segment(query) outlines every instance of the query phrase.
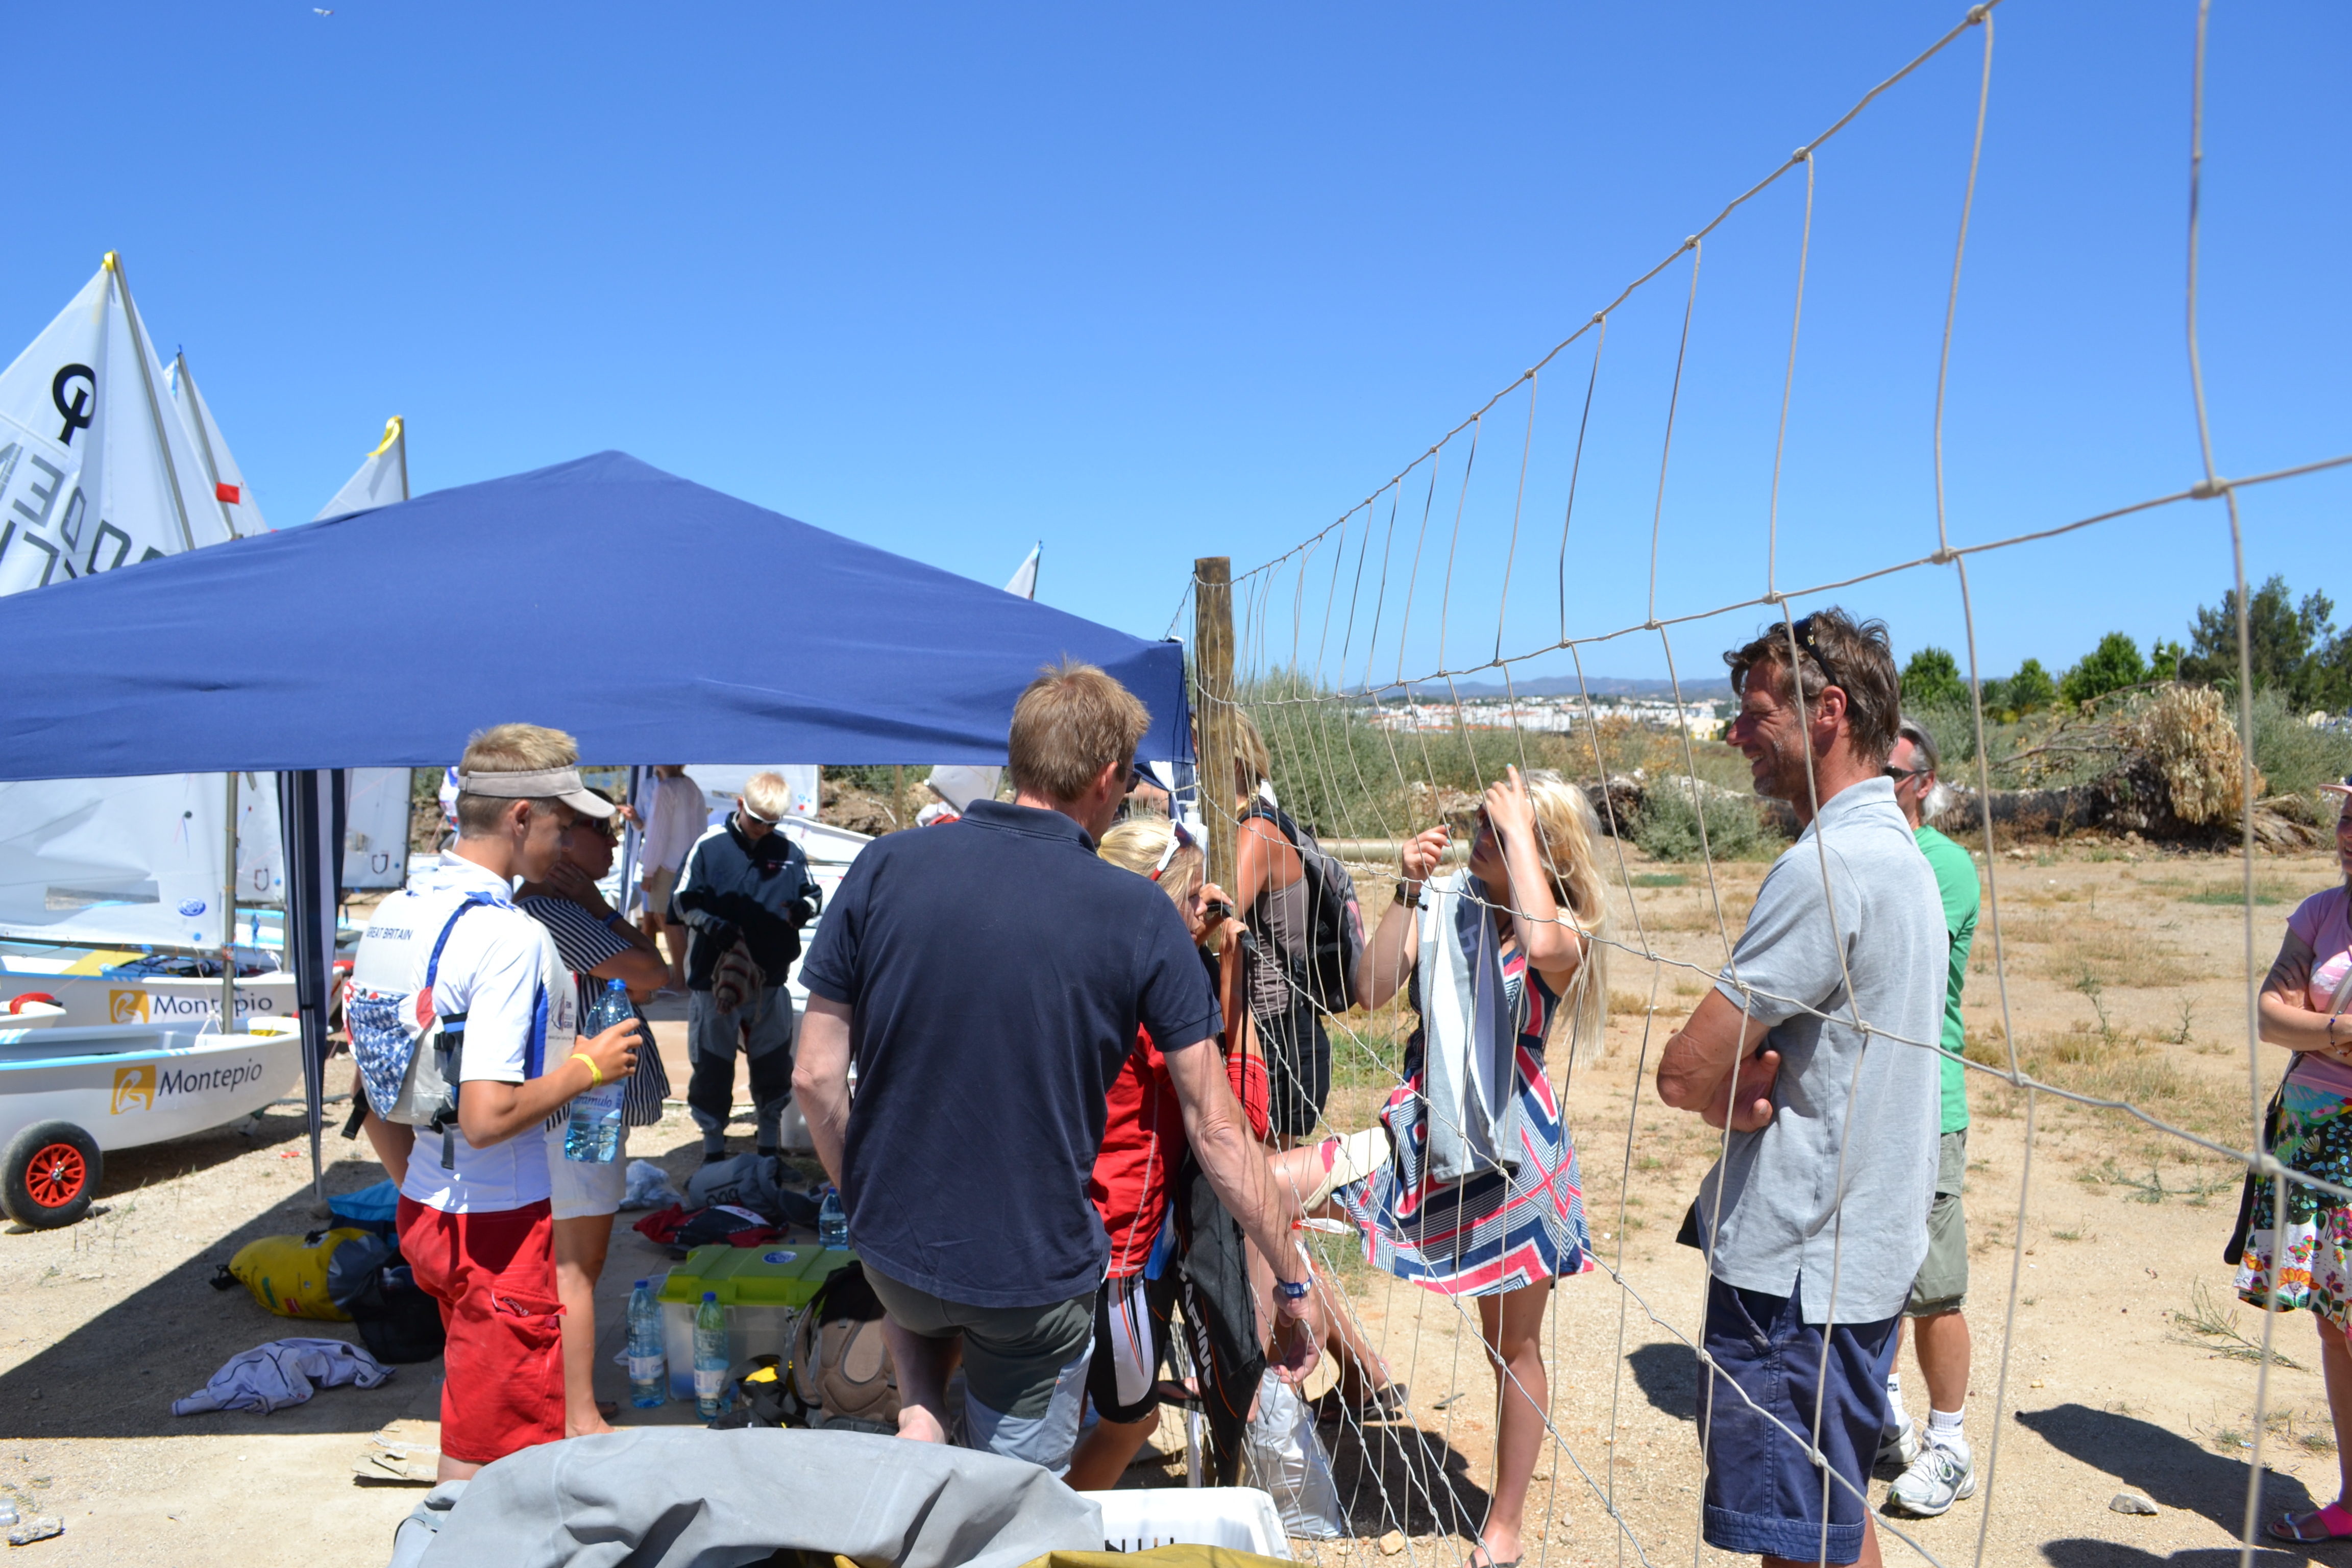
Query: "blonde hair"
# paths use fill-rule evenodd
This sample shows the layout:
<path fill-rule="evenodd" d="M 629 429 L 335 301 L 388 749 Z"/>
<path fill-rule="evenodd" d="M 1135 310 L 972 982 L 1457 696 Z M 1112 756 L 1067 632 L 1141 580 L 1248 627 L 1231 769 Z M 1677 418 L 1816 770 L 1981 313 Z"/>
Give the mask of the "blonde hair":
<path fill-rule="evenodd" d="M 1269 750 L 1261 731 L 1245 711 L 1234 711 L 1234 758 L 1236 794 L 1254 794 L 1258 784 L 1271 781 L 1271 761 Z"/>
<path fill-rule="evenodd" d="M 1057 802 L 1075 802 L 1084 795 L 1108 764 L 1131 765 L 1137 746 L 1150 727 L 1149 710 L 1118 681 L 1096 666 L 1067 659 L 1058 667 L 1045 667 L 1024 692 L 1016 704 L 1008 736 L 1008 770 L 1016 787 Z"/>
<path fill-rule="evenodd" d="M 479 731 L 470 737 L 458 766 L 459 773 L 530 773 L 577 765 L 578 752 L 575 740 L 565 731 L 525 723 L 508 723 Z M 454 805 L 460 837 L 495 835 L 513 799 L 460 792 Z M 556 809 L 559 803 L 551 797 L 531 800 L 534 816 Z"/>
<path fill-rule="evenodd" d="M 1105 835 L 1098 849 L 1099 858 L 1142 876 L 1150 877 L 1174 837 L 1174 826 L 1168 818 L 1156 816 L 1132 817 L 1111 827 Z M 1182 912 L 1203 879 L 1204 858 L 1198 846 L 1179 846 L 1160 879 L 1160 885 Z"/>
<path fill-rule="evenodd" d="M 1607 999 L 1608 904 L 1594 847 L 1601 831 L 1587 792 L 1551 769 L 1537 769 L 1524 775 L 1535 813 L 1538 847 L 1549 874 L 1553 899 L 1583 936 L 1583 957 L 1560 1003 L 1571 1025 L 1571 1067 L 1588 1061 L 1600 1048 Z"/>
<path fill-rule="evenodd" d="M 772 772 L 762 772 L 752 775 L 746 781 L 740 799 L 759 816 L 772 822 L 780 821 L 790 813 L 794 800 L 791 786 L 781 775 Z"/>

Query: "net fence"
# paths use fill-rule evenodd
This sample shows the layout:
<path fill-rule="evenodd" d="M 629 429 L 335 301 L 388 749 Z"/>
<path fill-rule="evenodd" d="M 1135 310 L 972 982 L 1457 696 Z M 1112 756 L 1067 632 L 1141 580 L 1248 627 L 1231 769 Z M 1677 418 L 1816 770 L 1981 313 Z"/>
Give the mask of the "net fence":
<path fill-rule="evenodd" d="M 2263 1146 L 2264 1104 L 2278 1066 L 2259 1043 L 2252 706 L 2241 704 L 2237 790 L 2244 917 L 2246 1096 L 2236 1137 L 2189 1125 L 2159 1097 L 2045 1069 L 2013 1019 L 1999 842 L 1970 584 L 1970 564 L 2157 511 L 2218 502 L 2237 582 L 2241 689 L 2252 689 L 2240 494 L 2352 464 L 2343 454 L 2240 478 L 2217 470 L 2197 349 L 2198 195 L 2204 132 L 2207 10 L 2198 8 L 2187 185 L 2186 349 L 2198 440 L 2180 487 L 1983 539 L 1954 527 L 1946 506 L 1945 408 L 1994 77 L 1997 5 L 1978 5 L 1632 282 L 1536 363 L 1331 524 L 1232 579 L 1232 683 L 1203 668 L 1194 699 L 1203 733 L 1237 714 L 1264 737 L 1274 799 L 1355 873 L 1367 931 L 1379 927 L 1404 847 L 1435 825 L 1454 823 L 1444 870 L 1461 873 L 1476 805 L 1506 773 L 1549 771 L 1586 791 L 1601 829 L 1591 851 L 1609 886 L 1605 918 L 1512 913 L 1465 876 L 1456 895 L 1524 934 L 1546 921 L 1572 927 L 1598 1005 L 1559 997 L 1536 1076 L 1575 1138 L 1593 1273 L 1543 1294 L 1529 1362 L 1528 1312 L 1507 1294 L 1422 1287 L 1368 1261 L 1360 1214 L 1302 1228 L 1350 1384 L 1324 1397 L 1346 1531 L 1317 1549 L 1325 1561 L 1472 1563 L 1481 1528 L 1516 1500 L 1496 1496 L 1511 1441 L 1501 1407 L 1520 1397 L 1539 1426 L 1520 1538 L 1531 1562 L 1705 1562 L 1698 1446 L 1685 1429 L 1651 1442 L 1636 1415 L 1669 1405 L 1698 1424 L 1723 1400 L 1742 1399 L 1794 1453 L 1820 1461 L 1820 1429 L 1780 1419 L 1709 1369 L 1701 1268 L 1661 1259 L 1659 1202 L 1710 1201 L 1707 1185 L 1643 1181 L 1685 1155 L 1722 1157 L 1734 1136 L 1661 1105 L 1650 1082 L 1673 1027 L 1723 975 L 1747 1009 L 1765 994 L 1728 965 L 1771 842 L 1716 741 L 1727 692 L 1717 652 L 1767 630 L 1794 653 L 1806 611 L 1835 603 L 1865 616 L 1874 584 L 1947 574 L 1965 630 L 1970 748 L 1976 807 L 1968 836 L 1984 880 L 1970 992 L 1995 1017 L 1965 1063 L 1972 1085 L 1997 1087 L 2021 1122 L 2012 1191 L 1972 1184 L 1976 1213 L 2010 1230 L 2004 1268 L 1981 1268 L 1970 1300 L 1990 1395 L 1971 1397 L 1977 1516 L 1965 1532 L 1876 1513 L 1874 1498 L 1817 1462 L 1820 1485 L 1857 1492 L 1888 1555 L 1947 1564 L 1986 1562 L 1997 1510 L 2025 1506 L 2002 1486 L 2001 1450 L 2017 1389 L 2018 1302 L 2026 1285 L 2038 1120 L 2054 1100 L 2276 1179 L 2281 1226 L 2289 1190 L 2346 1190 L 2278 1163 Z M 1933 548 L 1892 528 L 1842 536 L 1834 572 L 1786 582 L 1783 500 L 1821 197 L 1829 200 L 1839 152 L 1939 58 L 1968 71 L 1964 146 L 1934 371 Z M 1668 534 L 1709 249 L 1727 250 L 1750 279 L 1728 286 L 1740 309 L 1763 310 L 1753 279 L 1764 247 L 1746 224 L 1785 251 L 1786 353 L 1752 422 L 1769 431 L 1759 555 L 1739 594 L 1692 608 L 1681 603 Z M 1437 1131 L 1469 1140 L 1407 1063 L 1416 1017 L 1402 989 L 1379 1005 L 1326 1014 L 1331 1083 L 1305 1144 L 1361 1131 L 1406 1101 Z M 2240 1553 L 2249 1563 L 2258 1539 L 2276 1310 L 2263 1315 Z M 1587 674 L 1588 658 L 1654 647 L 1673 685 L 1667 699 L 1632 708 Z M 1863 1031 L 1870 1052 L 1939 1050 L 1842 1000 L 1826 1014 Z M 1685 870 L 1629 847 L 1638 813 L 1686 836 Z M 1240 834 L 1255 807 L 1206 780 L 1201 808 Z M 1170 625 L 1199 648 L 1223 633 L 1193 623 L 1204 583 L 1195 577 Z M 1825 900 L 1836 899 L 1827 849 L 1804 850 Z M 1384 1375 L 1406 1392 L 1390 1410 L 1365 1400 Z M 1773 1016 L 1816 1011 L 1805 997 L 1770 996 Z M 1832 1268 L 1830 1316 L 1855 1289 Z M 1846 1190 L 1843 1129 L 1831 1188 Z"/>

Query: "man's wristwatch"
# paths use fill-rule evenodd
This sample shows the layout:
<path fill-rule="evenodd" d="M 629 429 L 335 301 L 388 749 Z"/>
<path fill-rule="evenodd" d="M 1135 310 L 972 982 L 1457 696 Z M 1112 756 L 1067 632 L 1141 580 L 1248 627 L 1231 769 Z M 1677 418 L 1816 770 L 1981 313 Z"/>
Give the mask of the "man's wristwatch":
<path fill-rule="evenodd" d="M 1276 1280 L 1275 1288 L 1279 1298 L 1303 1312 L 1305 1303 L 1309 1294 L 1310 1287 L 1307 1281 L 1290 1282 Z"/>

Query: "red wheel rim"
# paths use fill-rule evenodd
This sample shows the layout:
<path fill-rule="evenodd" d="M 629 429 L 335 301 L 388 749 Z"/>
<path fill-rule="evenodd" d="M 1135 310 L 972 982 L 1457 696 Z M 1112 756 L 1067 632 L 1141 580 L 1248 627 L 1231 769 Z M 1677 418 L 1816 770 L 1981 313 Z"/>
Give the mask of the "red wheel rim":
<path fill-rule="evenodd" d="M 26 1191 L 34 1203 L 44 1208 L 59 1208 L 70 1203 L 81 1194 L 88 1178 L 87 1165 L 81 1152 L 71 1143 L 60 1142 L 45 1146 L 36 1152 L 28 1166 L 25 1179 Z"/>

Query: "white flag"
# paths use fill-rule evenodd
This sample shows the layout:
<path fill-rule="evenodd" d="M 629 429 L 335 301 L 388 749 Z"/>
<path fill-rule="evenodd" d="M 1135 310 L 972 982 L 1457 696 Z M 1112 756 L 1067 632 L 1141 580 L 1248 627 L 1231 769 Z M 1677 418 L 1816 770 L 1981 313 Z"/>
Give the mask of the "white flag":
<path fill-rule="evenodd" d="M 389 418 L 382 443 L 368 455 L 353 476 L 313 518 L 314 523 L 409 500 L 403 421 L 399 416 Z"/>
<path fill-rule="evenodd" d="M 100 572 L 231 538 L 234 527 L 206 479 L 185 421 L 170 406 L 163 374 L 142 326 L 115 255 L 108 253 L 98 274 L 0 377 L 0 595 Z"/>
<path fill-rule="evenodd" d="M 195 384 L 183 354 L 176 354 L 165 373 L 173 398 L 187 425 L 199 458 L 205 462 L 206 478 L 236 535 L 246 537 L 270 531 L 225 438 Z"/>

